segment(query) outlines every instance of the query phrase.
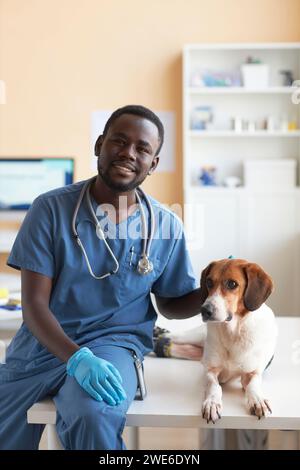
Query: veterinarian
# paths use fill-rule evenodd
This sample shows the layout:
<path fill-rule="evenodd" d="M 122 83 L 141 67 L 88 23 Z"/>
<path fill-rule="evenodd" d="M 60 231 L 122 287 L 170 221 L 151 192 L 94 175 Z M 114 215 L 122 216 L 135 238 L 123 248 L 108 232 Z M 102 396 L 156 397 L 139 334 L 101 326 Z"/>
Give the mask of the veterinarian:
<path fill-rule="evenodd" d="M 96 140 L 95 153 L 98 158 L 98 174 L 90 180 L 63 187 L 39 196 L 32 205 L 22 225 L 8 260 L 8 266 L 21 270 L 22 286 L 22 305 L 24 322 L 9 346 L 5 363 L 0 368 L 0 449 L 37 449 L 43 429 L 43 425 L 27 425 L 26 411 L 36 402 L 49 395 L 53 396 L 57 410 L 57 432 L 65 449 L 126 449 L 122 437 L 127 410 L 136 393 L 137 379 L 134 363 L 135 354 L 140 360 L 152 350 L 152 337 L 156 314 L 150 298 L 150 291 L 155 295 L 159 311 L 168 318 L 186 318 L 199 313 L 201 304 L 200 293 L 191 267 L 181 223 L 178 218 L 155 200 L 136 190 L 148 175 L 152 174 L 157 166 L 164 137 L 163 124 L 153 112 L 141 106 L 126 106 L 115 111 L 107 122 L 102 135 Z M 163 235 L 169 227 L 168 237 Z"/>

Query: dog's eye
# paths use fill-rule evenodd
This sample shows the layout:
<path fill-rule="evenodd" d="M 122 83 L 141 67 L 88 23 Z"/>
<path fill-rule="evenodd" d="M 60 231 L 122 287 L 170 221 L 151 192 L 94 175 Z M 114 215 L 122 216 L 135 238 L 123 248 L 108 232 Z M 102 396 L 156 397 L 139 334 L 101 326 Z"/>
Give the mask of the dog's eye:
<path fill-rule="evenodd" d="M 230 290 L 234 290 L 238 285 L 236 281 L 229 279 L 231 280 L 227 280 L 226 283 L 226 287 Z"/>
<path fill-rule="evenodd" d="M 207 278 L 206 281 L 206 286 L 209 290 L 210 289 L 213 287 L 213 282 L 211 278 Z"/>

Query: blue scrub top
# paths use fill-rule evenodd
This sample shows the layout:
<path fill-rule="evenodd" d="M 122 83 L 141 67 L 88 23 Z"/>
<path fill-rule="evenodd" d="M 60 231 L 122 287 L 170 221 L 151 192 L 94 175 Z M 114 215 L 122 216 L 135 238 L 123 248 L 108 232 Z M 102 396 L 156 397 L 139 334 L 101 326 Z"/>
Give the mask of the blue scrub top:
<path fill-rule="evenodd" d="M 83 254 L 74 237 L 72 230 L 72 218 L 80 192 L 85 181 L 51 191 L 40 196 L 34 201 L 25 218 L 17 237 L 7 263 L 11 267 L 18 269 L 22 268 L 42 274 L 53 279 L 53 288 L 50 300 L 50 309 L 68 336 L 79 345 L 88 344 L 100 340 L 102 344 L 113 344 L 133 349 L 141 359 L 153 349 L 152 337 L 154 325 L 157 315 L 150 298 L 150 293 L 163 297 L 176 297 L 184 295 L 198 287 L 192 268 L 180 219 L 154 199 L 150 198 L 155 217 L 156 229 L 150 252 L 150 258 L 154 266 L 153 273 L 141 276 L 137 271 L 137 263 L 142 252 L 141 225 L 140 209 L 119 224 L 110 223 L 106 213 L 98 209 L 96 202 L 92 199 L 94 209 L 108 236 L 107 240 L 120 266 L 117 273 L 101 280 L 94 279 L 89 273 Z M 43 347 L 23 323 L 7 350 L 6 365 L 0 367 L 0 374 L 4 380 L 31 375 L 62 363 Z M 94 222 L 89 210 L 85 196 L 80 207 L 76 221 L 77 230 L 86 250 L 93 271 L 97 276 L 111 271 L 115 266 L 103 241 L 96 236 Z M 146 203 L 142 201 L 148 223 L 150 218 Z"/>

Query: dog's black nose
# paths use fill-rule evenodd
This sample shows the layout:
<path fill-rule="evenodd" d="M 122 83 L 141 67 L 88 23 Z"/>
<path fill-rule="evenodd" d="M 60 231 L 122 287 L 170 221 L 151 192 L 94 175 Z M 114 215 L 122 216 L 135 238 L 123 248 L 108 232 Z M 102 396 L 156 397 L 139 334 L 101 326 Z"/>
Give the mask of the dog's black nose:
<path fill-rule="evenodd" d="M 203 306 L 205 305 L 202 306 L 200 311 L 203 317 L 203 319 L 207 319 L 211 318 L 213 313 L 211 309 L 207 306 Z"/>

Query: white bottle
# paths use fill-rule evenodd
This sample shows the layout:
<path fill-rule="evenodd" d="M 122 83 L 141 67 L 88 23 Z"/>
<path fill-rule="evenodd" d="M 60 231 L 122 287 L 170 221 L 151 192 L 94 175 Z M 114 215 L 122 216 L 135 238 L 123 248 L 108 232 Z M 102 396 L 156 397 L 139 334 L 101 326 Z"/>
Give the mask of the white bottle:
<path fill-rule="evenodd" d="M 283 114 L 280 120 L 280 130 L 284 132 L 287 132 L 288 130 L 288 119 L 285 113 L 284 116 Z"/>

